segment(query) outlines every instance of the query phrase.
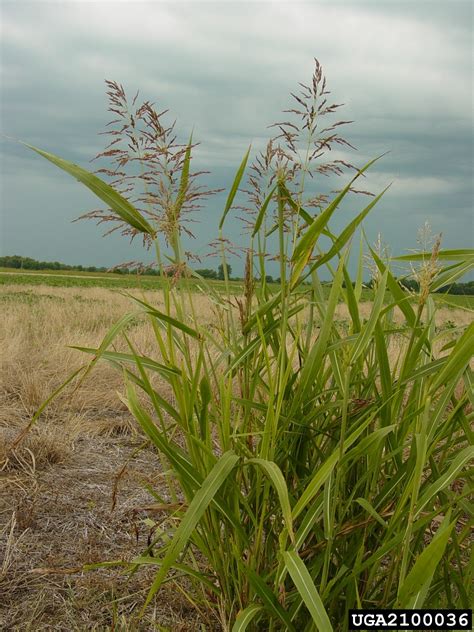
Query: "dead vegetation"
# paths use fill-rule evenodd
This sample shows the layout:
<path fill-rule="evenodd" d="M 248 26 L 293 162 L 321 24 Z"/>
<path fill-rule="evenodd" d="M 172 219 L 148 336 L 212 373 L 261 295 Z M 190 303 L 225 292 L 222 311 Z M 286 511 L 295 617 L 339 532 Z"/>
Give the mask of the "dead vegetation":
<path fill-rule="evenodd" d="M 15 441 L 43 400 L 70 374 L 85 361 L 83 354 L 66 346 L 72 344 L 90 346 L 100 341 L 108 328 L 130 306 L 126 298 L 109 290 L 94 288 L 35 288 L 34 292 L 21 287 L 9 286 L 2 289 L 0 296 L 4 315 L 0 327 L 2 351 L 0 373 L 0 630 L 156 630 L 197 630 L 204 621 L 205 629 L 212 629 L 214 624 L 188 601 L 185 590 L 170 584 L 160 595 L 141 623 L 130 627 L 135 606 L 144 600 L 154 568 L 130 576 L 118 567 L 83 572 L 83 565 L 112 560 L 131 560 L 146 548 L 151 528 L 145 524 L 151 497 L 145 486 L 159 487 L 160 472 L 156 455 L 145 443 L 117 394 L 122 388 L 120 375 L 104 363 L 97 367 L 85 385 L 71 397 L 72 388 L 65 392 L 45 410 L 39 421 L 12 450 Z M 134 341 L 143 352 L 152 353 L 145 329 L 137 325 L 132 332 Z"/>

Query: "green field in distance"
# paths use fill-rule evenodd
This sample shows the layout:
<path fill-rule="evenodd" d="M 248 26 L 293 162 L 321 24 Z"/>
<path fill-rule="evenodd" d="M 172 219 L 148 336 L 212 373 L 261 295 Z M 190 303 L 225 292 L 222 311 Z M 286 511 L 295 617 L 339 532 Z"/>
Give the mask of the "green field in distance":
<path fill-rule="evenodd" d="M 0 285 L 24 285 L 28 286 L 43 285 L 54 287 L 101 287 L 113 289 L 129 288 L 137 288 L 145 290 L 159 290 L 162 285 L 161 277 L 149 275 L 126 274 L 120 275 L 113 273 L 102 272 L 56 271 L 51 270 L 12 272 L 11 269 L 0 268 Z M 444 303 L 446 307 L 474 309 L 474 296 L 464 295 L 435 294 L 435 299 L 440 303 Z M 219 280 L 206 280 L 217 291 L 225 291 L 224 282 Z M 238 294 L 242 289 L 242 281 L 230 281 L 231 286 Z M 371 291 L 364 288 L 362 296 L 363 300 L 371 300 Z M 190 279 L 189 283 L 195 285 L 197 291 L 201 282 L 196 279 Z M 269 284 L 270 289 L 279 288 L 279 284 Z"/>

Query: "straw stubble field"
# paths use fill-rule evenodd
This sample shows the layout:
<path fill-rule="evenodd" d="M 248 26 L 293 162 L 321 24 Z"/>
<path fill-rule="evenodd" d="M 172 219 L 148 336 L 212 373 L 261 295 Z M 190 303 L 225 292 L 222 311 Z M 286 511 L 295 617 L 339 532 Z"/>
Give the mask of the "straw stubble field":
<path fill-rule="evenodd" d="M 111 289 L 8 285 L 0 289 L 3 318 L 0 323 L 1 365 L 0 421 L 0 460 L 3 465 L 0 477 L 0 524 L 3 557 L 0 570 L 0 628 L 11 630 L 97 630 L 115 626 L 126 630 L 128 615 L 147 593 L 153 572 L 142 569 L 130 577 L 116 567 L 83 572 L 82 566 L 108 560 L 131 560 L 145 549 L 150 537 L 150 519 L 159 522 L 160 510 L 148 489 L 159 489 L 163 471 L 141 432 L 119 396 L 124 390 L 122 375 L 105 362 L 100 362 L 79 390 L 67 389 L 45 410 L 40 419 L 14 451 L 7 450 L 41 404 L 71 373 L 87 361 L 84 354 L 67 346 L 97 347 L 110 327 L 131 307 L 129 298 Z M 184 578 L 166 585 L 140 625 L 141 629 L 154 629 L 160 625 L 173 630 L 220 629 L 217 621 L 190 601 Z M 156 340 L 147 324 L 139 321 L 129 323 L 127 334 L 141 355 L 157 358 Z M 464 310 L 441 308 L 436 315 L 438 328 L 468 325 L 472 315 Z M 212 329 L 218 326 L 212 303 L 204 296 L 194 296 L 202 324 Z M 161 292 L 147 292 L 143 298 L 157 307 L 163 306 Z M 168 385 L 157 377 L 154 386 L 169 398 Z M 342 328 L 347 319 L 345 306 L 340 305 L 336 312 Z M 360 306 L 362 316 L 368 317 L 372 305 L 368 302 Z M 399 351 L 396 342 L 391 350 L 394 359 Z"/>
<path fill-rule="evenodd" d="M 92 346 L 99 344 L 108 328 L 130 307 L 129 301 L 118 293 L 102 288 L 53 288 L 41 286 L 30 288 L 14 285 L 3 288 L 0 297 L 2 306 L 1 339 L 0 460 L 3 464 L 0 481 L 1 536 L 3 557 L 0 573 L 0 629 L 11 630 L 94 630 L 120 624 L 121 615 L 143 598 L 149 587 L 151 573 L 141 572 L 128 580 L 117 568 L 81 573 L 82 565 L 106 560 L 131 559 L 146 548 L 150 530 L 143 521 L 147 516 L 160 517 L 145 486 L 159 488 L 160 474 L 156 457 L 150 448 L 139 449 L 145 441 L 116 393 L 123 392 L 122 376 L 105 363 L 100 364 L 83 386 L 71 397 L 72 387 L 45 410 L 37 424 L 6 461 L 8 448 L 39 406 L 84 360 L 84 354 L 66 345 Z M 175 587 L 160 593 L 158 607 L 149 611 L 143 622 L 143 629 L 153 629 L 152 622 L 167 626 L 174 630 L 196 630 L 200 614 Z M 155 354 L 147 326 L 130 326 L 130 336 L 143 354 Z M 209 306 L 205 315 L 211 317 Z M 113 599 L 121 600 L 115 607 Z"/>

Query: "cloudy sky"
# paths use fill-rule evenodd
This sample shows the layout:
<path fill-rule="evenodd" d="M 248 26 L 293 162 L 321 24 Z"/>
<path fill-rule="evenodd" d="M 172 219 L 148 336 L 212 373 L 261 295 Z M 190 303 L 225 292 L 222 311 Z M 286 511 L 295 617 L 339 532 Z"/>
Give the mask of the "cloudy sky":
<path fill-rule="evenodd" d="M 88 162 L 104 145 L 99 133 L 110 119 L 105 94 L 104 79 L 120 81 L 131 96 L 137 89 L 161 109 L 169 108 L 183 141 L 194 128 L 194 138 L 202 143 L 196 151 L 197 165 L 213 172 L 208 181 L 213 186 L 228 186 L 249 143 L 258 150 L 272 134 L 267 125 L 282 119 L 280 112 L 290 105 L 289 93 L 312 76 L 314 56 L 322 63 L 334 101 L 345 103 L 340 116 L 355 121 L 344 134 L 359 150 L 350 159 L 358 165 L 386 151 L 391 152 L 375 165 L 365 187 L 377 192 L 393 181 L 391 188 L 365 224 L 371 240 L 380 232 L 394 254 L 416 247 L 417 230 L 428 220 L 434 233 L 443 232 L 444 248 L 473 247 L 472 169 L 473 165 L 472 109 L 472 2 L 459 0 L 430 1 L 262 2 L 90 2 L 1 0 L 1 131 L 92 169 Z M 22 146 L 1 137 L 1 255 L 16 254 L 85 265 L 112 265 L 135 258 L 150 258 L 119 235 L 102 239 L 102 230 L 90 222 L 70 223 L 78 215 L 97 206 L 95 198 L 77 182 Z M 216 234 L 224 197 L 216 196 L 196 218 L 194 250 L 203 255 L 208 251 L 207 244 Z M 354 195 L 351 206 L 336 218 L 335 228 L 342 227 L 366 200 Z M 231 218 L 228 229 L 231 239 L 240 240 L 240 226 Z M 241 265 L 235 260 L 234 271 L 241 272 Z"/>

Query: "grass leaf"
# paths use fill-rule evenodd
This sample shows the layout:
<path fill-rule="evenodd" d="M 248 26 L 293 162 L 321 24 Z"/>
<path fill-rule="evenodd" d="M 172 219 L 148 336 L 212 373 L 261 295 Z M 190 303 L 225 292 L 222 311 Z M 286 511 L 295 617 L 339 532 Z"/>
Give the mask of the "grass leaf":
<path fill-rule="evenodd" d="M 317 629 L 323 632 L 332 632 L 333 628 L 323 604 L 322 600 L 304 563 L 295 551 L 288 551 L 283 553 L 285 564 L 296 587 L 308 610 Z"/>
<path fill-rule="evenodd" d="M 154 595 L 159 589 L 168 571 L 183 551 L 201 518 L 218 491 L 240 459 L 234 452 L 230 451 L 222 455 L 213 468 L 194 497 L 181 521 L 169 546 L 165 557 L 162 562 L 161 567 L 151 587 L 144 605 L 142 612 L 150 602 Z"/>
<path fill-rule="evenodd" d="M 255 604 L 251 604 L 243 610 L 239 612 L 232 628 L 232 632 L 244 632 L 248 626 L 263 609 L 262 606 Z"/>
<path fill-rule="evenodd" d="M 64 171 L 68 173 L 87 187 L 109 207 L 127 224 L 139 231 L 154 236 L 156 232 L 148 222 L 131 203 L 106 183 L 98 177 L 75 164 L 26 143 L 21 143 L 23 144 L 48 160 Z"/>
<path fill-rule="evenodd" d="M 219 230 L 221 230 L 225 221 L 225 219 L 231 207 L 241 181 L 244 174 L 250 152 L 251 147 L 250 145 L 240 165 L 235 177 L 228 196 L 223 214 L 220 221 L 219 226 Z"/>
<path fill-rule="evenodd" d="M 250 581 L 251 586 L 255 592 L 261 599 L 264 606 L 272 617 L 280 620 L 286 627 L 285 629 L 289 632 L 296 632 L 295 628 L 287 611 L 280 604 L 276 596 L 270 589 L 261 576 L 256 573 L 252 568 L 246 568 L 246 572 Z"/>
<path fill-rule="evenodd" d="M 247 461 L 248 464 L 255 464 L 262 468 L 272 483 L 278 495 L 280 505 L 287 529 L 291 540 L 294 542 L 293 522 L 291 512 L 291 508 L 287 486 L 280 468 L 273 462 L 260 458 L 252 458 Z"/>
<path fill-rule="evenodd" d="M 397 604 L 397 608 L 409 608 L 411 603 L 416 602 L 416 596 L 422 591 L 426 593 L 435 571 L 442 558 L 452 531 L 456 523 L 452 522 L 447 528 L 443 529 L 441 533 L 438 537 L 434 537 L 430 544 L 425 548 L 416 561 L 413 567 L 407 576 L 399 592 Z M 422 603 L 417 603 L 418 608 L 422 606 Z"/>

